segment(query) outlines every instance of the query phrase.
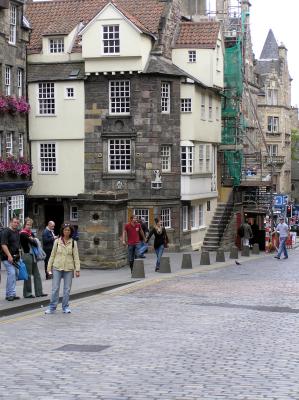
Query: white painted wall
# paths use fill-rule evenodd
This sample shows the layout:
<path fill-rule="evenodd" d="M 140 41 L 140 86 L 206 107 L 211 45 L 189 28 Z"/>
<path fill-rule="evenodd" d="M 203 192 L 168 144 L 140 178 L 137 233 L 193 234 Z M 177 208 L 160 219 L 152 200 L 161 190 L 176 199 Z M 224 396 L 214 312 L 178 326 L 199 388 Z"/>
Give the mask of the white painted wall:
<path fill-rule="evenodd" d="M 220 33 L 216 44 L 220 46 L 218 54 L 219 58 L 218 64 L 218 68 L 216 68 L 217 48 L 213 49 L 198 49 L 190 47 L 191 48 L 176 48 L 172 50 L 172 59 L 173 63 L 197 79 L 204 84 L 211 87 L 215 86 L 223 88 L 224 84 L 223 80 L 224 66 L 224 53 L 223 46 Z M 196 50 L 197 60 L 195 63 L 189 63 L 188 50 Z"/>
<path fill-rule="evenodd" d="M 39 173 L 39 147 L 40 141 L 31 141 L 32 163 L 34 167 L 32 173 L 33 185 L 29 192 L 29 196 L 38 196 L 43 195 L 44 197 L 51 196 L 55 196 L 59 197 L 66 196 L 76 196 L 80 193 L 84 192 L 84 140 L 63 140 L 59 141 L 56 141 L 57 151 L 57 174 L 51 173 Z M 51 139 L 50 142 L 54 142 Z"/>
<path fill-rule="evenodd" d="M 29 102 L 31 106 L 31 110 L 29 114 L 29 136 L 30 140 L 66 139 L 84 139 L 85 98 L 83 81 L 66 81 L 62 82 L 55 82 L 55 116 L 51 116 L 39 115 L 38 92 L 38 83 L 33 83 L 28 85 L 28 90 Z M 65 89 L 68 87 L 73 87 L 75 91 L 75 99 L 65 99 Z"/>
<path fill-rule="evenodd" d="M 86 62 L 86 72 L 106 72 L 136 70 L 143 70 L 147 62 L 152 46 L 152 41 L 150 37 L 144 34 L 137 29 L 112 6 L 110 5 L 91 22 L 82 33 L 82 55 Z M 103 25 L 119 25 L 120 35 L 120 53 L 113 55 L 107 55 L 103 52 L 102 29 Z"/>
<path fill-rule="evenodd" d="M 204 208 L 204 226 L 202 226 L 197 229 L 192 229 L 191 232 L 191 245 L 193 250 L 197 250 L 200 249 L 203 244 L 203 241 L 207 230 L 210 224 L 215 211 L 217 206 L 217 198 L 211 198 L 209 199 L 195 200 L 191 202 L 192 207 L 193 206 L 197 206 L 198 204 L 202 204 Z M 210 211 L 207 211 L 207 200 L 211 201 L 210 202 Z"/>

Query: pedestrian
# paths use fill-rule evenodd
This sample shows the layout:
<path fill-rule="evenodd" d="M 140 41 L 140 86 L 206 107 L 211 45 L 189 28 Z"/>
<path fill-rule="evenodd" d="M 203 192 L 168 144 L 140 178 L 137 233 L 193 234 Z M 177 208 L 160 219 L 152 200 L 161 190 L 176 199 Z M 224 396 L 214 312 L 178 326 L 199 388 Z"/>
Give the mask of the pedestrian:
<path fill-rule="evenodd" d="M 68 223 L 64 223 L 61 227 L 59 238 L 55 240 L 47 267 L 47 271 L 49 274 L 53 274 L 51 300 L 48 308 L 45 312 L 45 314 L 53 314 L 56 310 L 59 299 L 59 294 L 61 279 L 64 279 L 64 284 L 62 304 L 62 311 L 67 314 L 71 312 L 69 305 L 69 299 L 74 273 L 77 278 L 80 277 L 80 263 L 77 242 L 72 237 L 74 230 L 73 226 Z"/>
<path fill-rule="evenodd" d="M 132 215 L 130 218 L 130 222 L 126 224 L 123 231 L 122 239 L 123 245 L 128 245 L 128 262 L 132 273 L 134 263 L 135 255 L 138 259 L 140 255 L 138 251 L 140 247 L 141 243 L 140 237 L 144 241 L 146 241 L 143 231 L 136 215 Z"/>
<path fill-rule="evenodd" d="M 46 280 L 51 279 L 52 275 L 47 274 L 47 268 L 48 262 L 50 257 L 54 242 L 58 237 L 57 235 L 56 237 L 54 231 L 55 225 L 54 221 L 49 221 L 47 225 L 42 234 L 42 239 L 43 249 L 46 254 L 46 257 L 44 261 L 45 272 L 46 276 Z"/>
<path fill-rule="evenodd" d="M 155 224 L 154 226 L 149 233 L 149 235 L 146 241 L 147 242 L 149 241 L 152 235 L 154 235 L 154 247 L 156 254 L 157 257 L 156 262 L 155 271 L 158 272 L 160 268 L 160 261 L 164 251 L 164 248 L 168 246 L 168 237 L 166 232 L 165 227 L 162 226 L 160 218 L 155 218 Z"/>
<path fill-rule="evenodd" d="M 20 237 L 18 229 L 19 227 L 19 218 L 13 217 L 10 221 L 9 227 L 4 229 L 1 235 L 1 259 L 5 267 L 7 272 L 6 291 L 6 300 L 11 301 L 20 299 L 20 297 L 16 296 L 16 269 L 13 263 L 19 261 L 20 257 Z"/>
<path fill-rule="evenodd" d="M 241 226 L 243 231 L 242 242 L 242 247 L 247 246 L 249 246 L 249 242 L 253 237 L 253 235 L 251 227 L 249 224 L 247 219 L 246 218 L 244 222 Z"/>
<path fill-rule="evenodd" d="M 284 217 L 280 217 L 279 219 L 279 223 L 276 227 L 275 232 L 279 233 L 279 247 L 277 255 L 273 258 L 280 259 L 282 252 L 284 252 L 284 259 L 286 259 L 288 258 L 288 254 L 286 246 L 286 241 L 288 237 L 289 233 L 289 228 L 285 221 Z"/>
<path fill-rule="evenodd" d="M 20 233 L 20 239 L 21 247 L 23 254 L 23 260 L 26 266 L 27 271 L 28 275 L 28 280 L 24 280 L 23 290 L 23 294 L 24 298 L 44 297 L 48 295 L 44 292 L 43 294 L 42 283 L 36 258 L 32 247 L 38 247 L 38 242 L 35 237 L 32 231 L 33 220 L 30 218 L 26 218 L 24 222 L 24 226 Z M 32 294 L 32 275 L 34 282 L 34 289 L 35 295 Z"/>

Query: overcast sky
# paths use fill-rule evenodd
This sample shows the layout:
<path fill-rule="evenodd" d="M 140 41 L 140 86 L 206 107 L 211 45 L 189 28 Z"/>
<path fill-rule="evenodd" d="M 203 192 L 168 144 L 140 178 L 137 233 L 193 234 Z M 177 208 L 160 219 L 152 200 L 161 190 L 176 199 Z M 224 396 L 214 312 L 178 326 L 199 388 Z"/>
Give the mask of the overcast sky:
<path fill-rule="evenodd" d="M 293 79 L 292 86 L 292 105 L 299 105 L 299 70 L 298 51 L 298 41 L 299 37 L 298 30 L 299 0 L 251 0 L 251 28 L 253 47 L 256 58 L 259 58 L 260 54 L 268 33 L 271 28 L 279 45 L 282 41 L 288 50 L 288 59 L 290 75 Z"/>

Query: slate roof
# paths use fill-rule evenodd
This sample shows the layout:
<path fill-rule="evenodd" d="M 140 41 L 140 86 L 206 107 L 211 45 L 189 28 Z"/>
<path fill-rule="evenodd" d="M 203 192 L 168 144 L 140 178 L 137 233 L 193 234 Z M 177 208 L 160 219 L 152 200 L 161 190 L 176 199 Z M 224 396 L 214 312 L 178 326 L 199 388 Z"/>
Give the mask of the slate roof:
<path fill-rule="evenodd" d="M 265 60 L 270 59 L 274 59 L 278 60 L 279 58 L 279 54 L 278 45 L 272 30 L 270 29 L 269 31 L 265 42 L 260 56 L 260 59 Z"/>
<path fill-rule="evenodd" d="M 78 80 L 82 80 L 85 78 L 85 74 L 84 63 L 76 62 L 78 63 L 64 63 L 42 64 L 29 64 L 27 70 L 27 78 L 29 83 L 35 82 L 46 81 L 61 81 Z"/>
<path fill-rule="evenodd" d="M 33 2 L 30 0 L 26 3 L 25 10 L 25 14 L 32 27 L 32 31 L 28 51 L 31 54 L 40 52 L 42 47 L 42 35 L 61 35 L 70 33 L 81 21 L 85 25 L 93 19 L 109 2 L 114 4 L 126 17 L 142 31 L 146 33 L 157 34 L 161 17 L 167 4 L 158 0 L 59 0 L 40 2 Z"/>
<path fill-rule="evenodd" d="M 151 55 L 148 62 L 146 67 L 144 73 L 153 74 L 173 75 L 176 76 L 188 76 L 185 72 L 171 62 L 170 60 L 160 56 Z"/>
<path fill-rule="evenodd" d="M 198 22 L 182 22 L 180 25 L 179 32 L 175 42 L 174 48 L 188 48 L 215 49 L 219 33 L 220 27 L 220 23 L 215 21 L 202 21 Z"/>

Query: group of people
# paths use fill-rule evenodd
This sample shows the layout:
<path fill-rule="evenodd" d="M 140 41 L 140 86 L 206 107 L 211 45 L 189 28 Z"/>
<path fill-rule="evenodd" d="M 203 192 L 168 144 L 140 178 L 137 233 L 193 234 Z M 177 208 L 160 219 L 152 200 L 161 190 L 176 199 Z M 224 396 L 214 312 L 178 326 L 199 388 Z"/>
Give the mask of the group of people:
<path fill-rule="evenodd" d="M 48 295 L 43 292 L 41 276 L 38 268 L 36 254 L 34 249 L 41 245 L 32 231 L 33 220 L 30 218 L 26 218 L 22 229 L 20 231 L 20 219 L 14 216 L 10 221 L 9 227 L 5 228 L 1 233 L 1 260 L 7 271 L 6 292 L 6 301 L 12 301 L 20 299 L 16 294 L 16 283 L 18 266 L 18 262 L 22 259 L 26 266 L 28 279 L 24 280 L 23 291 L 24 298 L 44 297 Z M 74 229 L 71 224 L 65 223 L 61 226 L 60 235 L 56 236 L 54 232 L 55 223 L 50 220 L 43 233 L 42 237 L 43 249 L 45 253 L 45 267 L 46 279 L 53 279 L 52 284 L 52 292 L 49 306 L 45 313 L 50 314 L 56 310 L 59 298 L 59 292 L 61 280 L 64 279 L 64 285 L 62 305 L 62 309 L 64 313 L 70 313 L 69 303 L 69 299 L 73 275 L 80 276 L 80 263 L 77 242 L 73 239 Z M 34 283 L 34 296 L 32 289 L 32 275 Z"/>
<path fill-rule="evenodd" d="M 127 245 L 128 249 L 128 262 L 132 273 L 135 258 L 144 258 L 144 251 L 146 251 L 146 246 L 142 245 L 148 243 L 152 236 L 154 236 L 154 247 L 156 255 L 156 262 L 155 271 L 159 273 L 160 267 L 160 263 L 164 250 L 164 248 L 168 246 L 168 237 L 165 229 L 162 225 L 160 218 L 155 218 L 155 223 L 151 230 L 149 230 L 145 221 L 143 220 L 138 220 L 138 218 L 135 214 L 130 217 L 130 222 L 126 224 L 123 231 L 122 240 L 124 245 Z"/>

